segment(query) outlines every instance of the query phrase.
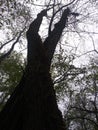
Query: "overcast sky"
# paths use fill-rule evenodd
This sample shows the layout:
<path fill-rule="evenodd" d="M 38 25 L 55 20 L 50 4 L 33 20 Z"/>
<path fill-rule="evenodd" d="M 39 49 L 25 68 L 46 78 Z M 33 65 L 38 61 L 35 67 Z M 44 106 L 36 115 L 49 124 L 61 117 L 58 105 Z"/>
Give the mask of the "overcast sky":
<path fill-rule="evenodd" d="M 97 53 L 94 53 L 90 51 L 94 50 L 94 49 L 98 50 L 98 18 L 97 19 L 98 13 L 98 6 L 97 2 L 94 4 L 93 5 L 89 4 L 88 5 L 84 4 L 88 0 L 80 0 L 80 2 L 78 2 L 77 8 L 73 6 L 69 7 L 75 10 L 72 11 L 76 10 L 80 15 L 77 19 L 81 19 L 81 20 L 81 21 L 76 24 L 74 26 L 77 31 L 82 31 L 93 32 L 91 33 L 85 33 L 83 32 L 79 34 L 74 32 L 66 32 L 67 31 L 65 28 L 65 30 L 66 34 L 62 38 L 62 47 L 63 47 L 66 52 L 66 50 L 70 53 L 77 54 L 77 56 L 75 60 L 74 61 L 75 64 L 78 65 L 82 63 L 83 64 L 87 63 L 88 59 L 87 56 L 90 55 L 98 55 Z M 5 42 L 7 40 L 5 40 L 10 33 L 10 32 L 5 26 L 5 28 L 4 30 L 0 30 L 0 40 L 1 42 Z M 40 12 L 40 11 L 42 7 L 40 6 L 33 6 L 29 5 L 27 6 L 31 6 L 32 14 L 34 14 L 33 18 L 34 17 L 36 17 L 37 13 Z M 47 22 L 44 18 L 43 26 L 41 26 L 41 29 L 40 34 L 43 34 L 42 37 L 45 36 L 47 31 L 46 31 L 48 26 Z M 42 5 L 46 2 L 47 2 L 48 4 L 49 0 L 34 0 L 35 4 Z M 15 49 L 20 51 L 18 43 L 15 48 Z M 64 1 L 66 0 L 62 0 L 62 3 L 62 4 L 66 2 L 70 2 L 70 0 Z M 88 12 L 89 14 L 90 12 L 91 16 L 90 14 L 86 20 L 85 17 L 87 17 Z M 68 26 L 68 27 L 69 31 L 71 29 L 71 26 Z M 10 46 L 8 47 L 7 45 L 7 49 L 11 47 Z M 86 53 L 88 55 L 82 55 Z M 74 30 L 72 29 L 72 31 L 76 31 Z M 27 51 L 23 51 L 24 53 Z M 90 53 L 88 53 L 86 52 L 91 52 Z M 27 40 L 23 41 L 26 42 L 26 41 Z M 83 22 L 80 22 L 82 21 L 83 20 Z M 83 8 L 82 6 L 83 4 Z M 82 19 L 84 18 L 84 20 Z M 69 22 L 70 24 L 70 21 Z"/>

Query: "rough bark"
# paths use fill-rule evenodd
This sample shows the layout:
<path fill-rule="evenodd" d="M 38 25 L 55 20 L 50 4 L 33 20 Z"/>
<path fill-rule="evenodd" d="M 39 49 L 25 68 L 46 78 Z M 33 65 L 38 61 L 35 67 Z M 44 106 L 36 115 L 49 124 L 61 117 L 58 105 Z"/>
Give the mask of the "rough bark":
<path fill-rule="evenodd" d="M 21 80 L 19 84 L 14 91 L 3 109 L 0 114 L 0 130 L 65 130 L 65 125 L 63 121 L 62 115 L 59 109 L 58 108 L 54 89 L 50 73 L 49 72 L 50 70 L 51 60 L 53 56 L 55 49 L 56 46 L 64 28 L 66 24 L 67 18 L 69 14 L 69 9 L 66 9 L 63 14 L 60 21 L 58 22 L 53 31 L 52 31 L 50 36 L 48 36 L 43 44 L 42 43 L 41 39 L 38 33 L 42 20 L 42 19 L 44 15 L 45 17 L 47 9 L 38 14 L 37 18 L 32 22 L 27 32 L 28 47 L 27 64 L 25 71 Z"/>

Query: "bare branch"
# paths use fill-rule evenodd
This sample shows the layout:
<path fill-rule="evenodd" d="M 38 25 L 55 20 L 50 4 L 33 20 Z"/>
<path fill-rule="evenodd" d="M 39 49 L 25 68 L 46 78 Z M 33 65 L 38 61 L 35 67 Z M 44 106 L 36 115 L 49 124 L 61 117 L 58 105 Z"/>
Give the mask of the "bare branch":
<path fill-rule="evenodd" d="M 53 7 L 52 7 L 53 8 L 53 14 L 51 18 L 50 25 L 49 25 L 49 31 L 48 31 L 48 35 L 50 35 L 51 32 L 51 27 L 54 20 L 54 18 L 57 13 L 60 12 L 60 10 L 62 10 L 63 8 L 67 7 L 76 1 L 74 0 L 73 1 L 61 7 L 59 7 L 59 9 L 56 12 L 54 12 L 55 3 L 53 4 Z M 57 5 L 59 5 L 58 3 Z M 55 2 L 55 1 L 54 1 Z"/>
<path fill-rule="evenodd" d="M 85 55 L 90 53 L 95 52 L 98 54 L 98 51 L 96 50 L 91 50 L 89 51 L 88 51 L 82 54 L 77 56 L 78 58 Z"/>
<path fill-rule="evenodd" d="M 83 111 L 90 113 L 96 114 L 96 111 L 98 114 L 98 109 L 97 111 L 95 110 L 90 110 L 85 108 L 84 110 L 84 108 L 76 107 L 75 106 L 70 108 L 74 108 L 78 110 Z"/>
<path fill-rule="evenodd" d="M 6 45 L 13 41 L 14 39 L 15 41 L 15 39 L 17 35 L 17 33 L 12 39 L 1 45 L 0 50 Z"/>
<path fill-rule="evenodd" d="M 71 67 L 73 66 L 69 66 L 68 70 L 65 70 L 67 71 L 63 73 L 59 78 L 54 81 L 54 84 L 59 83 L 65 80 L 66 79 L 68 80 L 66 81 L 71 80 L 77 76 L 81 74 L 85 73 L 85 70 L 81 70 L 81 69 L 78 71 L 70 73 L 72 72 L 69 71 L 73 69 Z M 77 70 L 80 68 L 73 68 Z M 71 76 L 69 79 L 68 76 Z"/>
<path fill-rule="evenodd" d="M 53 22 L 54 16 L 54 12 L 55 14 L 54 9 L 55 4 L 54 2 L 53 9 L 53 13 L 50 21 L 48 33 L 48 37 L 51 33 L 51 27 Z M 55 3 L 55 0 L 54 1 Z"/>
<path fill-rule="evenodd" d="M 60 21 L 56 24 L 55 23 L 55 27 L 51 33 L 46 39 L 44 43 L 44 46 L 48 57 L 49 63 L 50 64 L 53 57 L 54 52 L 57 44 L 60 39 L 61 35 L 62 35 L 63 29 L 64 29 L 67 22 L 67 19 L 70 13 L 70 9 L 68 8 L 66 9 L 65 9 L 61 17 Z"/>
<path fill-rule="evenodd" d="M 92 119 L 85 117 L 80 116 L 77 116 L 73 117 L 67 118 L 67 120 L 76 120 L 77 119 L 86 120 L 92 123 L 96 126 L 98 127 L 98 123 L 97 123 Z"/>
<path fill-rule="evenodd" d="M 75 2 L 77 0 L 73 0 L 73 1 L 63 6 L 56 11 L 54 15 L 55 15 L 61 10 L 64 8 L 65 8 L 69 6 Z"/>
<path fill-rule="evenodd" d="M 24 31 L 26 28 L 26 26 L 19 34 L 19 35 L 16 40 L 12 45 L 9 51 L 4 54 L 3 53 L 0 57 L 0 63 L 6 58 L 10 55 L 13 50 L 15 45 L 19 40 L 21 36 L 21 35 Z"/>

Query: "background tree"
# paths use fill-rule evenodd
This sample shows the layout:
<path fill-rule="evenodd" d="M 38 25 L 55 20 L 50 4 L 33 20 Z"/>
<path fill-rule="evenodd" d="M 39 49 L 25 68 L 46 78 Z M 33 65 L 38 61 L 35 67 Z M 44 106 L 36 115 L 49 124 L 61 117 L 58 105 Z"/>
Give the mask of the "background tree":
<path fill-rule="evenodd" d="M 10 57 L 3 61 L 1 65 L 0 66 L 0 94 L 1 92 L 0 99 L 0 110 L 2 109 L 2 105 L 3 107 L 4 105 L 9 97 L 10 97 L 11 94 L 14 90 L 16 86 L 19 82 L 21 78 L 24 68 L 24 64 L 22 60 L 22 56 L 21 55 L 16 53 L 17 52 L 13 52 L 10 56 Z"/>
<path fill-rule="evenodd" d="M 64 116 L 65 114 L 65 121 L 67 125 L 67 129 L 84 130 L 86 129 L 95 130 L 98 128 L 98 123 L 97 119 L 98 109 L 97 100 L 98 102 L 97 96 L 98 98 L 97 87 L 97 80 L 98 82 L 97 75 L 97 62 L 93 60 L 95 59 L 91 60 L 89 64 L 83 68 L 79 69 L 82 70 L 81 73 L 77 75 L 77 73 L 77 72 L 75 73 L 76 75 L 74 78 L 75 79 L 68 82 L 69 83 L 68 88 L 69 89 L 68 92 L 66 86 L 65 88 L 64 86 L 62 91 L 64 92 L 65 89 L 65 95 L 63 94 L 63 99 L 65 103 Z M 65 84 L 62 84 L 63 87 Z"/>

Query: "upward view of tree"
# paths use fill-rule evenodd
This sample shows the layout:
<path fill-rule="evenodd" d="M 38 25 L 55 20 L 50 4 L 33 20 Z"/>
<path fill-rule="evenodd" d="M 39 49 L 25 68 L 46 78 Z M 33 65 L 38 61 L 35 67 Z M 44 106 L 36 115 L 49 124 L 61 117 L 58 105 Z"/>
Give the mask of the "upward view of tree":
<path fill-rule="evenodd" d="M 1 36 L 2 34 L 0 45 L 1 54 L 0 57 L 0 64 L 2 68 L 5 62 L 15 48 L 22 52 L 27 48 L 27 63 L 25 69 L 23 69 L 23 76 L 21 71 L 17 68 L 20 73 L 16 73 L 15 78 L 19 74 L 18 78 L 21 80 L 16 80 L 16 85 L 15 89 L 12 93 L 11 96 L 2 91 L 1 96 L 4 95 L 6 96 L 4 103 L 8 100 L 0 113 L 0 129 L 5 130 L 19 130 L 17 129 L 26 130 L 66 130 L 83 130 L 87 129 L 96 130 L 98 126 L 97 109 L 97 71 L 95 75 L 91 71 L 94 66 L 90 67 L 76 67 L 73 63 L 76 57 L 80 57 L 81 55 L 79 52 L 78 45 L 83 42 L 85 43 L 85 38 L 89 38 L 88 41 L 92 42 L 93 48 L 90 52 L 98 53 L 96 47 L 95 42 L 93 38 L 97 35 L 97 23 L 98 21 L 97 16 L 97 12 L 98 0 L 83 0 L 71 0 L 67 1 L 57 0 L 43 0 L 39 2 L 35 0 L 19 0 L 15 1 L 9 0 L 1 0 L 0 4 L 1 8 L 0 20 Z M 55 90 L 56 88 L 58 100 L 62 100 L 62 98 L 65 100 L 64 119 L 58 107 L 56 97 Z M 2 81 L 1 90 L 3 87 L 3 82 L 6 81 L 8 75 L 6 70 L 6 74 L 2 74 L 3 68 L 0 71 L 2 77 Z M 8 81 L 9 89 L 14 86 L 11 80 L 11 85 Z M 21 62 L 15 66 L 18 67 L 22 67 L 23 62 Z M 94 25 L 94 30 L 92 31 L 92 22 Z M 26 47 L 25 34 L 27 41 L 27 45 Z M 73 46 L 74 43 L 75 41 L 77 46 Z M 10 71 L 18 71 L 13 69 Z M 52 78 L 50 77 L 52 72 Z M 88 108 L 90 104 L 91 108 Z M 8 86 L 6 84 L 5 88 Z M 10 65 L 10 62 L 7 63 Z M 19 58 L 17 62 L 19 62 Z M 19 82 L 17 85 L 17 81 Z"/>

